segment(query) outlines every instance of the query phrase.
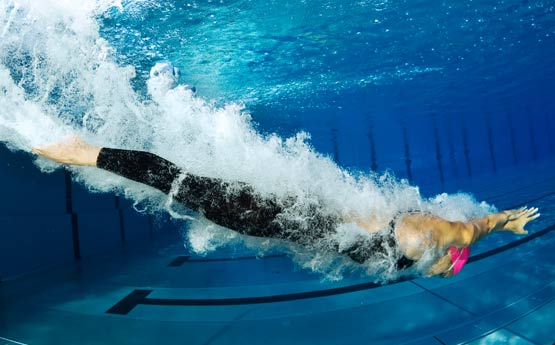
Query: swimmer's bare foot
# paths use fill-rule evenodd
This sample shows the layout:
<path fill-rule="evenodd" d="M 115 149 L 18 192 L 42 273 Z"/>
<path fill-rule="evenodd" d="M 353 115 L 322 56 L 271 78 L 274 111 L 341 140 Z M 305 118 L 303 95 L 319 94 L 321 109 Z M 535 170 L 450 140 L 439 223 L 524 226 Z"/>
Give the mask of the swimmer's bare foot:
<path fill-rule="evenodd" d="M 96 163 L 100 148 L 91 145 L 85 142 L 78 136 L 73 136 L 57 143 L 35 148 L 32 149 L 32 153 L 45 157 L 59 163 L 65 164 L 87 166 L 96 166 Z"/>

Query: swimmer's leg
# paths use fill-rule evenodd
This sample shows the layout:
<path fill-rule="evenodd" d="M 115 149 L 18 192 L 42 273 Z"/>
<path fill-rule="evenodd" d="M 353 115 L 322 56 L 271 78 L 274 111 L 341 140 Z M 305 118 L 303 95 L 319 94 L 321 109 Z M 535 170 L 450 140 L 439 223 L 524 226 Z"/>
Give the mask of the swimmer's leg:
<path fill-rule="evenodd" d="M 173 163 L 151 153 L 139 151 L 103 148 L 98 152 L 97 167 L 107 170 L 141 183 L 147 184 L 160 190 L 167 194 L 172 193 L 174 199 L 192 210 L 200 213 L 215 223 L 248 235 L 268 237 L 276 236 L 276 229 L 273 224 L 276 217 L 282 210 L 273 199 L 259 197 L 250 185 L 240 182 L 234 182 L 224 181 L 220 179 L 200 176 L 185 173 Z M 175 180 L 179 183 L 174 185 Z"/>
<path fill-rule="evenodd" d="M 33 152 L 64 164 L 95 166 L 127 178 L 153 187 L 167 194 L 172 193 L 174 199 L 192 210 L 200 213 L 210 220 L 218 224 L 248 235 L 267 237 L 280 237 L 283 232 L 279 225 L 275 222 L 277 215 L 283 211 L 276 201 L 271 198 L 261 198 L 249 185 L 239 182 L 228 182 L 220 179 L 198 176 L 185 173 L 173 163 L 154 154 L 148 152 L 95 147 L 84 142 L 77 136 L 69 140 L 49 146 L 34 149 Z M 176 179 L 180 183 L 174 186 Z"/>

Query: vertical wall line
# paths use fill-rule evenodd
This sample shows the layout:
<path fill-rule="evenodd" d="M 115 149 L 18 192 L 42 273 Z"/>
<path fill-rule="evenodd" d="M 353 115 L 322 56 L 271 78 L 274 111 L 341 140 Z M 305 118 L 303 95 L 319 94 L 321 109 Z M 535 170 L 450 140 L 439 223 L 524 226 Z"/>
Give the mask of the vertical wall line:
<path fill-rule="evenodd" d="M 467 172 L 468 176 L 472 177 L 472 170 L 470 157 L 470 153 L 468 137 L 467 129 L 464 120 L 462 122 L 462 131 L 463 141 L 464 155 L 467 167 Z"/>
<path fill-rule="evenodd" d="M 339 151 L 338 140 L 338 130 L 334 128 L 333 130 L 332 128 L 332 142 L 333 148 L 334 160 L 338 165 L 340 161 Z"/>
<path fill-rule="evenodd" d="M 509 132 L 510 136 L 511 144 L 513 159 L 515 164 L 518 164 L 518 158 L 516 146 L 516 138 L 513 123 L 513 118 L 511 113 L 507 111 L 507 121 L 509 128 Z"/>
<path fill-rule="evenodd" d="M 537 160 L 538 156 L 538 152 L 535 137 L 533 125 L 533 120 L 530 111 L 527 117 L 528 119 L 528 128 L 530 139 L 530 148 L 533 160 Z"/>
<path fill-rule="evenodd" d="M 412 163 L 411 159 L 409 142 L 408 133 L 406 125 L 405 120 L 402 118 L 400 122 L 404 144 L 405 161 L 407 176 L 409 181 L 413 183 L 413 177 L 411 169 L 411 165 Z"/>
<path fill-rule="evenodd" d="M 368 137 L 370 148 L 371 168 L 372 171 L 377 171 L 378 167 L 377 160 L 375 144 L 373 133 L 373 126 L 372 123 L 369 127 L 368 132 Z"/>
<path fill-rule="evenodd" d="M 432 124 L 435 142 L 436 158 L 438 166 L 438 169 L 440 177 L 440 181 L 443 186 L 444 183 L 444 174 L 442 162 L 442 157 L 440 144 L 439 133 L 437 124 L 436 115 L 437 114 L 433 113 L 431 115 L 432 120 Z"/>
<path fill-rule="evenodd" d="M 449 120 L 448 124 L 447 145 L 448 145 L 449 157 L 450 164 L 452 168 L 453 174 L 456 179 L 459 177 L 458 172 L 458 166 L 456 158 L 455 148 L 453 136 L 453 124 L 451 120 Z"/>
<path fill-rule="evenodd" d="M 120 234 L 121 242 L 123 246 L 126 244 L 125 227 L 123 211 L 120 206 L 120 198 L 117 196 L 115 196 L 115 207 L 118 213 L 119 225 Z"/>
<path fill-rule="evenodd" d="M 72 199 L 72 186 L 71 175 L 68 170 L 64 170 L 64 178 L 66 190 L 66 212 L 71 216 L 72 234 L 73 245 L 74 257 L 77 261 L 81 258 L 80 249 L 79 235 L 78 222 L 77 214 L 73 212 Z"/>
<path fill-rule="evenodd" d="M 497 171 L 497 169 L 494 146 L 493 133 L 491 123 L 491 115 L 487 113 L 486 114 L 485 118 L 486 120 L 486 124 L 488 139 L 488 144 L 490 156 L 490 159 L 492 166 L 493 173 Z"/>
<path fill-rule="evenodd" d="M 547 111 L 546 110 L 544 114 L 545 120 L 545 129 L 548 142 L 548 147 L 550 155 L 551 154 L 553 154 L 554 150 L 554 146 L 552 134 L 551 126 L 549 118 L 549 112 Z"/>

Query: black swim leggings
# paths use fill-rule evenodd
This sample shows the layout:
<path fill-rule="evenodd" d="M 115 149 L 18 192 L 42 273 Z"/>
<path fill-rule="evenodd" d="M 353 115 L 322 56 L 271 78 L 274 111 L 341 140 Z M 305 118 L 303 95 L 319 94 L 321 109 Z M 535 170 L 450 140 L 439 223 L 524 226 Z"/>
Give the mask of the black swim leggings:
<path fill-rule="evenodd" d="M 220 179 L 198 176 L 186 173 L 173 163 L 154 154 L 141 151 L 102 148 L 97 159 L 97 167 L 104 169 L 130 179 L 153 187 L 167 194 L 171 192 L 175 200 L 192 210 L 200 213 L 213 222 L 217 224 L 249 236 L 267 237 L 291 240 L 303 244 L 320 237 L 336 228 L 339 219 L 334 216 L 321 214 L 318 207 L 312 207 L 312 211 L 304 215 L 302 222 L 288 219 L 282 215 L 287 204 L 287 200 L 278 200 L 274 198 L 264 198 L 257 194 L 249 184 L 238 182 L 227 182 Z M 172 186 L 178 180 L 180 185 Z"/>
<path fill-rule="evenodd" d="M 294 197 L 283 200 L 259 196 L 248 184 L 240 182 L 227 182 L 220 179 L 198 176 L 186 173 L 171 162 L 151 153 L 140 151 L 102 148 L 97 159 L 97 167 L 101 168 L 138 182 L 154 187 L 167 194 L 172 193 L 174 199 L 193 211 L 199 212 L 212 222 L 243 234 L 252 236 L 283 239 L 304 245 L 311 246 L 334 231 L 341 221 L 340 216 L 324 213 L 319 204 L 311 205 L 304 209 L 301 217 L 289 217 L 284 215 L 285 209 L 295 203 Z M 361 263 L 374 258 L 387 256 L 390 249 L 398 247 L 392 230 L 391 231 L 384 234 L 379 233 L 371 237 L 362 238 L 347 248 L 340 250 L 337 243 L 328 243 L 327 249 L 347 255 L 356 262 Z M 398 268 L 408 268 L 415 262 L 400 255 L 396 264 Z"/>

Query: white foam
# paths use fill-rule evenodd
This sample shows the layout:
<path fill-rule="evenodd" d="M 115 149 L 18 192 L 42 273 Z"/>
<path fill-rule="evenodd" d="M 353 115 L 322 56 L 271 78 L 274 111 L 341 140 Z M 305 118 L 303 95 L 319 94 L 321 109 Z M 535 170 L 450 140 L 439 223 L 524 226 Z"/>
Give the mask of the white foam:
<path fill-rule="evenodd" d="M 125 9 L 119 1 L 26 1 L 0 0 L 0 139 L 13 149 L 28 151 L 34 146 L 61 139 L 71 133 L 78 133 L 96 145 L 135 149 L 146 149 L 173 161 L 192 173 L 249 183 L 263 195 L 298 195 L 298 209 L 318 200 L 330 211 L 371 216 L 385 222 L 401 210 L 423 209 L 453 220 L 463 220 L 482 215 L 491 210 L 488 205 L 478 203 L 467 194 L 441 195 L 431 200 L 424 200 L 416 187 L 387 174 L 379 176 L 350 173 L 340 168 L 327 157 L 315 152 L 310 145 L 310 134 L 300 133 L 290 138 L 283 138 L 275 134 L 264 136 L 256 131 L 251 118 L 238 103 L 217 107 L 211 102 L 195 96 L 189 88 L 177 84 L 177 73 L 168 61 L 154 66 L 147 84 L 150 99 L 145 101 L 133 90 L 130 81 L 135 75 L 133 66 L 120 66 L 114 62 L 112 49 L 100 35 L 94 16 L 110 8 Z M 96 169 L 72 168 L 75 178 L 88 186 L 91 190 L 118 191 L 138 204 L 151 210 L 168 208 L 167 199 L 154 190 Z M 203 253 L 212 250 L 236 237 L 207 222 L 194 222 L 187 240 L 193 249 Z M 351 269 L 342 258 L 326 253 L 304 251 L 292 246 L 301 265 L 320 272 L 326 272 L 334 279 L 341 276 L 341 272 Z M 393 275 L 390 263 L 367 268 L 370 273 L 383 272 L 388 279 Z M 39 159 L 38 166 L 45 171 L 52 170 L 53 164 Z M 248 241 L 266 249 L 268 240 Z M 346 234 L 340 241 L 351 241 Z"/>

